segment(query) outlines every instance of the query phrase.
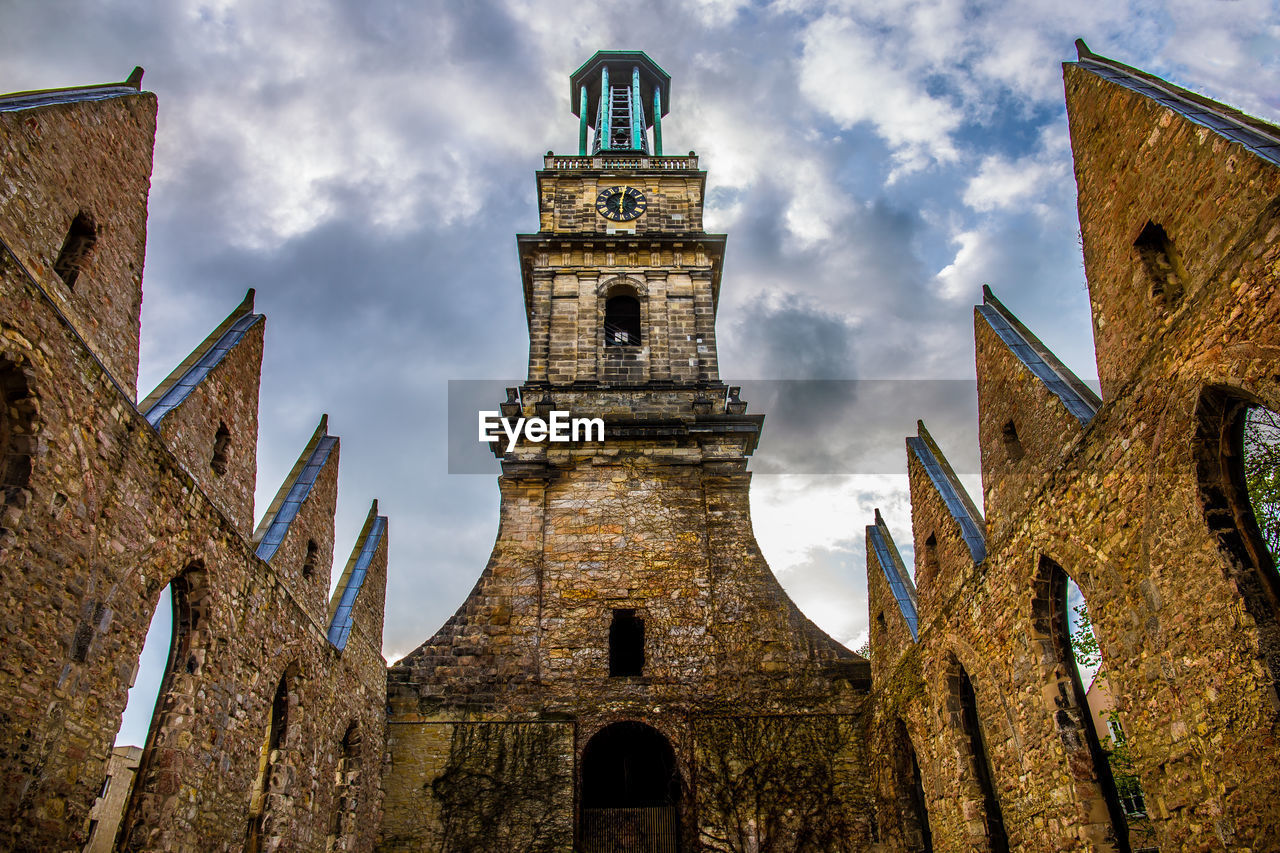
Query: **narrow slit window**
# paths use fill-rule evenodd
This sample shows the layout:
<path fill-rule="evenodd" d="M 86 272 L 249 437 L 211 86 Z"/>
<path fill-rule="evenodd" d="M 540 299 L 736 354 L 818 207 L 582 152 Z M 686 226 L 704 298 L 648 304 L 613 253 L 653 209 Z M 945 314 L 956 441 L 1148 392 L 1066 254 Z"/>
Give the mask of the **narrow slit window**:
<path fill-rule="evenodd" d="M 314 576 L 319 554 L 318 544 L 313 540 L 308 540 L 306 554 L 302 568 L 302 574 L 304 578 L 310 578 Z"/>
<path fill-rule="evenodd" d="M 932 576 L 936 575 L 939 564 L 936 535 L 931 533 L 924 542 L 924 552 L 923 569 L 928 576 Z"/>
<path fill-rule="evenodd" d="M 77 278 L 86 264 L 97 239 L 97 229 L 92 217 L 82 210 L 74 218 L 54 266 L 54 270 L 69 288 L 74 289 Z"/>
<path fill-rule="evenodd" d="M 613 677 L 642 675 L 644 663 L 644 619 L 637 616 L 635 609 L 614 609 L 609 635 L 609 674 Z"/>
<path fill-rule="evenodd" d="M 1025 452 L 1019 438 L 1015 423 L 1012 419 L 1006 422 L 1002 430 L 1002 437 L 1004 446 L 1008 460 L 1012 462 L 1018 461 L 1024 457 Z"/>
<path fill-rule="evenodd" d="M 226 473 L 227 469 L 231 443 L 231 437 L 230 432 L 225 423 L 220 423 L 215 436 L 213 450 L 210 462 L 210 466 L 216 475 L 220 476 Z"/>
<path fill-rule="evenodd" d="M 627 295 L 618 295 L 607 300 L 605 311 L 605 346 L 638 346 L 641 342 L 641 314 L 639 301 L 634 297 Z"/>
<path fill-rule="evenodd" d="M 1186 272 L 1169 236 L 1161 225 L 1148 221 L 1134 244 L 1145 269 L 1150 285 L 1150 295 L 1153 300 L 1166 305 L 1176 304 L 1181 298 L 1185 289 Z"/>

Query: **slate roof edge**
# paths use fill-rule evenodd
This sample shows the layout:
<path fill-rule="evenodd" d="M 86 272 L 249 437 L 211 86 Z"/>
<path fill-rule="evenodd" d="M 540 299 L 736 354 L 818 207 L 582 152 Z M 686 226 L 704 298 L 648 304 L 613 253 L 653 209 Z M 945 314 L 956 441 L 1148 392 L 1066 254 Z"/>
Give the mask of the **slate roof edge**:
<path fill-rule="evenodd" d="M 918 600 L 916 588 L 903 562 L 899 551 L 877 507 L 875 511 L 875 523 L 866 527 L 866 535 L 878 541 L 872 545 L 879 563 L 893 594 L 895 580 L 890 574 L 896 575 L 897 582 L 905 591 L 908 599 L 907 604 L 911 609 L 910 614 L 905 610 L 903 602 L 895 593 L 894 597 L 911 632 L 913 641 L 918 641 Z M 893 565 L 887 565 L 880 557 L 881 545 Z"/>
<path fill-rule="evenodd" d="M 124 96 L 142 92 L 141 86 L 144 70 L 141 66 L 136 66 L 127 79 L 119 82 L 16 92 L 0 95 L 0 111 L 13 111 L 40 107 L 58 103 L 68 103 L 80 100 L 99 100 L 105 97 Z"/>
<path fill-rule="evenodd" d="M 304 448 L 267 509 L 253 534 L 252 543 L 258 545 L 272 524 L 286 500 L 290 491 L 299 478 L 323 439 L 327 437 L 327 412 L 322 417 L 313 435 Z"/>
<path fill-rule="evenodd" d="M 154 421 L 148 416 L 152 409 L 199 364 L 206 354 L 216 347 L 238 321 L 253 312 L 255 291 L 252 287 L 238 306 L 158 385 L 137 405 L 138 409 L 154 427 L 158 425 L 159 419 L 163 418 L 163 413 Z M 261 319 L 265 315 L 253 315 Z"/>
<path fill-rule="evenodd" d="M 1099 395 L 1073 372 L 996 297 L 988 285 L 983 285 L 983 305 L 977 306 L 978 312 L 1003 342 L 1000 331 L 991 325 L 991 319 L 982 308 L 989 308 L 1003 318 L 1028 347 L 1035 351 L 1050 370 L 1076 394 L 1078 400 L 1093 412 L 1089 418 L 1078 418 L 1086 424 L 1103 404 Z M 1035 368 L 1010 347 L 1009 352 L 1035 374 Z M 1062 394 L 1046 384 L 1049 390 L 1062 399 Z M 1063 398 L 1064 404 L 1071 402 Z"/>
<path fill-rule="evenodd" d="M 918 436 L 908 437 L 907 443 L 925 468 L 930 480 L 948 505 L 948 509 L 957 523 L 975 564 L 981 563 L 986 556 L 985 522 L 945 456 L 927 430 L 922 420 L 918 420 Z M 964 511 L 964 515 L 957 515 L 946 499 L 949 492 Z M 929 469 L 929 461 L 935 463 L 943 477 L 942 481 L 938 480 Z"/>
<path fill-rule="evenodd" d="M 329 642 L 340 650 L 344 649 L 354 623 L 353 610 L 367 578 L 367 570 L 387 530 L 388 518 L 378 514 L 378 502 L 375 498 L 343 572 L 339 578 L 329 604 L 327 635 Z M 354 586 L 348 600 L 347 593 L 358 570 L 362 574 L 354 580 Z M 344 606 L 347 612 L 341 614 L 343 619 L 341 624 L 337 621 Z M 367 552 L 368 560 L 364 560 Z"/>
<path fill-rule="evenodd" d="M 1256 117 L 1223 103 L 1180 87 L 1153 74 L 1090 51 L 1083 39 L 1077 39 L 1075 43 L 1079 58 L 1073 64 L 1089 69 L 1090 65 L 1104 66 L 1138 80 L 1159 90 L 1171 97 L 1182 101 L 1193 109 L 1210 112 L 1248 131 L 1267 138 L 1270 145 L 1280 146 L 1280 126 Z M 1222 135 L 1217 133 L 1230 141 L 1238 141 Z"/>

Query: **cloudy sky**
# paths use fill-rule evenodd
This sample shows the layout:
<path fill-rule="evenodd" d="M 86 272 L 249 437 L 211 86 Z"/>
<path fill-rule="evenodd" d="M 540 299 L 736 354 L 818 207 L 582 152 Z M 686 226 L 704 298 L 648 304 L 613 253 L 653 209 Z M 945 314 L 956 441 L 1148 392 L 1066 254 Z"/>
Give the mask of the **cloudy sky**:
<path fill-rule="evenodd" d="M 262 394 L 258 508 L 264 509 L 324 411 L 342 444 L 337 553 L 340 569 L 374 496 L 391 519 L 391 562 L 385 652 L 394 661 L 433 633 L 462 600 L 486 562 L 496 529 L 497 475 L 449 475 L 445 447 L 448 379 L 522 379 L 528 346 L 513 234 L 537 228 L 533 174 L 544 151 L 577 153 L 566 77 L 597 49 L 643 49 L 673 76 L 671 110 L 663 129 L 668 153 L 696 149 L 708 174 L 706 228 L 729 235 L 718 328 L 725 380 L 829 380 L 806 384 L 748 383 L 751 410 L 768 414 L 752 495 L 756 533 L 774 570 L 802 608 L 836 638 L 857 646 L 866 634 L 863 527 L 879 505 L 901 546 L 910 544 L 902 439 L 923 415 L 977 498 L 971 309 L 985 282 L 1082 377 L 1095 376 L 1060 68 L 1082 36 L 1092 49 L 1268 119 L 1280 119 L 1280 9 L 1266 0 L 897 2 L 583 2 L 350 0 L 155 0 L 0 0 L 0 91 L 119 81 L 140 64 L 160 106 L 144 289 L 141 388 L 145 395 L 253 286 L 268 323 Z"/>

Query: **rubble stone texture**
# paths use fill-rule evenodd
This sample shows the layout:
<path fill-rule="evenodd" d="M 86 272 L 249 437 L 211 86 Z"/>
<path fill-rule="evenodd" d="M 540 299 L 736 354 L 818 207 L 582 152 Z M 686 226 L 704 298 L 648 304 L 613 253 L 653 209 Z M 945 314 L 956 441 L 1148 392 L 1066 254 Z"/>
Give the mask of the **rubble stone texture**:
<path fill-rule="evenodd" d="M 258 556 L 252 530 L 258 386 L 264 324 L 249 300 L 230 317 L 251 325 L 202 377 L 187 372 L 226 340 L 215 332 L 171 378 L 174 387 L 196 382 L 153 426 L 152 399 L 135 405 L 141 274 L 156 98 L 125 85 L 0 98 L 0 239 L 0 385 L 3 389 L 4 507 L 0 544 L 0 579 L 5 639 L 0 660 L 0 848 L 27 851 L 81 850 L 147 629 L 156 607 L 174 607 L 175 642 L 118 840 L 119 850 L 246 850 L 252 787 L 267 759 L 260 849 L 369 850 L 378 821 L 385 714 L 385 663 L 380 654 L 387 537 L 381 536 L 363 589 L 377 606 L 357 609 L 351 639 L 341 652 L 328 641 L 328 592 L 338 454 L 335 446 L 269 562 Z M 74 286 L 54 267 L 84 214 L 96 224 L 96 240 L 77 250 Z M 287 686 L 288 719 L 270 756 L 263 749 L 281 679 Z M 309 541 L 318 545 L 312 577 L 300 570 Z"/>
<path fill-rule="evenodd" d="M 0 660 L 0 847 L 28 851 L 81 850 L 151 614 L 172 605 L 176 624 L 167 673 L 117 842 L 122 850 L 565 851 L 662 838 L 660 849 L 723 851 L 1279 850 L 1280 580 L 1248 506 L 1239 460 L 1243 412 L 1280 406 L 1280 130 L 1082 49 L 1065 78 L 1102 398 L 1081 383 L 989 291 L 975 311 L 983 511 L 970 500 L 923 423 L 907 445 L 914 583 L 879 513 L 867 534 L 871 663 L 838 645 L 795 609 L 769 570 L 751 533 L 747 465 L 764 423 L 719 377 L 714 330 L 725 237 L 701 231 L 705 176 L 694 157 L 548 155 L 537 177 L 541 230 L 518 239 L 531 342 L 528 379 L 499 406 L 508 418 L 564 411 L 605 420 L 606 441 L 500 443 L 498 541 L 471 595 L 437 633 L 388 670 L 380 655 L 388 541 L 376 504 L 329 599 L 339 447 L 324 418 L 255 531 L 257 399 L 265 323 L 248 296 L 142 404 L 136 404 L 138 310 L 156 101 L 134 83 L 0 97 L 0 480 L 0 577 L 5 637 Z M 1126 816 L 1074 668 L 1065 605 L 1068 577 L 1083 590 L 1148 809 L 1141 821 Z M 647 212 L 630 222 L 606 221 L 594 208 L 599 191 L 620 185 L 645 193 Z M 605 321 L 617 296 L 639 305 L 639 340 L 605 341 Z M 632 803 L 628 779 L 644 777 L 660 789 Z"/>

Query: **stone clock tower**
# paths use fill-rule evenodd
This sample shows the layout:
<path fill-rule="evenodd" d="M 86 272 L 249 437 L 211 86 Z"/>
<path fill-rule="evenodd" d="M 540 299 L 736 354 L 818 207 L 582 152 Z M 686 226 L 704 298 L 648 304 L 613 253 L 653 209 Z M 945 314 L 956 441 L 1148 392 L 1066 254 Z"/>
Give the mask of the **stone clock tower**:
<path fill-rule="evenodd" d="M 499 443 L 501 510 L 493 554 L 467 600 L 434 636 L 391 668 L 383 850 L 717 850 L 778 849 L 865 849 L 873 832 L 862 735 L 869 664 L 818 630 L 788 599 L 761 556 L 750 525 L 747 465 L 764 423 L 719 377 L 715 328 L 725 237 L 702 230 L 705 174 L 694 156 L 663 156 L 661 122 L 670 102 L 670 77 L 642 51 L 600 51 L 571 76 L 571 105 L 581 121 L 577 156 L 547 155 L 537 177 L 539 232 L 517 237 L 530 340 L 527 382 L 509 391 L 503 415 L 532 417 L 556 410 L 605 420 L 604 441 Z"/>

